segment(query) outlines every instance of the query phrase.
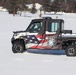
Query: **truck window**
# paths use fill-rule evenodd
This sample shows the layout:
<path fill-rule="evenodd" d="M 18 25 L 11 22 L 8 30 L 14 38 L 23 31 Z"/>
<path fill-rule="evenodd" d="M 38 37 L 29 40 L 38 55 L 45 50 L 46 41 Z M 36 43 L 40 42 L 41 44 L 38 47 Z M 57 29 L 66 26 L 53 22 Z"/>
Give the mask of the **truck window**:
<path fill-rule="evenodd" d="M 36 22 L 32 24 L 31 25 L 29 29 L 29 32 L 35 33 L 40 31 L 42 27 L 42 22 Z"/>
<path fill-rule="evenodd" d="M 48 31 L 51 32 L 56 32 L 59 26 L 59 23 L 57 22 L 51 22 L 53 23 L 49 22 L 48 25 Z"/>

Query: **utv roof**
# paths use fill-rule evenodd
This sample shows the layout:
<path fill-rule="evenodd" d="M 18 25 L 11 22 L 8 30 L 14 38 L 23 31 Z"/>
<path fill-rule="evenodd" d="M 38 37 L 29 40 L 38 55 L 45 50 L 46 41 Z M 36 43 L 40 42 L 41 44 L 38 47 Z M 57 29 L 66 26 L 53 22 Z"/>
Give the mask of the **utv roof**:
<path fill-rule="evenodd" d="M 44 17 L 41 19 L 34 19 L 31 21 L 45 21 L 43 20 L 48 21 L 46 20 L 50 21 L 48 20 L 55 21 L 63 21 L 64 23 L 64 20 L 62 19 L 53 19 L 50 17 L 45 17 L 44 19 Z"/>

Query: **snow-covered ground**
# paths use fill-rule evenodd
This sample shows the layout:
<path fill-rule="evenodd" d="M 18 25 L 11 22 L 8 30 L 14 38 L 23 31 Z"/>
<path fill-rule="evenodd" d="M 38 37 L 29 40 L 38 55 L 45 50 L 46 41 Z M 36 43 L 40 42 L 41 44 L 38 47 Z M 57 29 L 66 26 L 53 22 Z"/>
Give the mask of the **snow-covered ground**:
<path fill-rule="evenodd" d="M 26 16 L 26 17 L 21 16 L 23 17 L 18 16 L 12 17 L 14 16 L 10 15 L 6 12 L 0 12 L 0 75 L 76 75 L 76 57 L 67 57 L 64 53 L 60 53 L 58 54 L 55 50 L 55 54 L 54 51 L 52 55 L 52 53 L 48 54 L 37 54 L 25 52 L 21 54 L 22 53 L 15 54 L 12 52 L 11 45 L 11 38 L 13 34 L 13 31 L 21 30 L 25 30 L 26 29 L 30 22 L 33 18 L 37 18 L 39 16 L 37 15 L 33 15 L 35 16 L 28 14 Z M 58 18 L 62 18 L 67 22 L 65 23 L 67 26 L 68 27 L 72 26 L 71 27 L 74 25 L 71 26 L 71 24 L 74 24 L 75 26 L 76 22 L 76 14 L 64 14 L 63 16 L 59 15 L 58 14 Z M 55 17 L 53 18 L 57 17 L 55 15 L 51 15 L 51 17 Z M 74 27 L 72 28 L 75 29 L 76 27 L 76 26 Z"/>

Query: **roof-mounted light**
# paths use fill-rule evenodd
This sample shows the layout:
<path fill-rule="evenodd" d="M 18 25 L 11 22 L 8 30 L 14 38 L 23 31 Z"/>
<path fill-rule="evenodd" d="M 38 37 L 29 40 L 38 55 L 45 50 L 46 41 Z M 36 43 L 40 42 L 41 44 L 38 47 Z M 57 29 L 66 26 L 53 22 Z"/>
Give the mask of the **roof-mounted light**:
<path fill-rule="evenodd" d="M 42 17 L 42 19 L 53 19 L 50 17 Z"/>

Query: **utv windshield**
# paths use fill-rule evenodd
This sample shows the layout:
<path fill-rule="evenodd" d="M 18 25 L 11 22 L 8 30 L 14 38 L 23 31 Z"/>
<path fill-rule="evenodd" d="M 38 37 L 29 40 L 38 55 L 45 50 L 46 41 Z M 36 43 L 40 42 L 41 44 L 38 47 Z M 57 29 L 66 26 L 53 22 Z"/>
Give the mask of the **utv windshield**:
<path fill-rule="evenodd" d="M 29 32 L 35 33 L 40 31 L 42 27 L 42 22 L 34 22 L 36 23 L 32 23 L 29 29 Z"/>

